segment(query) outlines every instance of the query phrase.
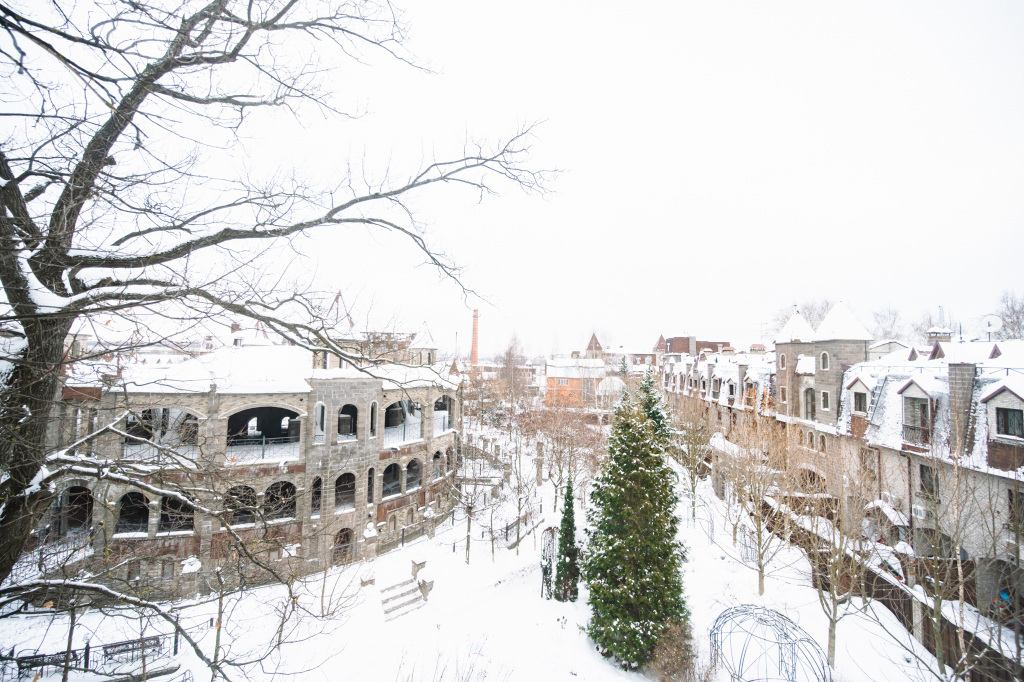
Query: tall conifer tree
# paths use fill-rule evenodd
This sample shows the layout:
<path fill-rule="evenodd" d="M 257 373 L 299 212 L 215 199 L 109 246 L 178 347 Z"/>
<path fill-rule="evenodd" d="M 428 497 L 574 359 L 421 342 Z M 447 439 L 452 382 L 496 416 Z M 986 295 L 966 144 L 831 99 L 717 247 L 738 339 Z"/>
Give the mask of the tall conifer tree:
<path fill-rule="evenodd" d="M 576 601 L 578 594 L 578 584 L 580 576 L 580 569 L 578 563 L 578 550 L 575 540 L 576 527 L 574 517 L 574 500 L 571 476 L 567 483 L 560 531 L 558 557 L 555 580 L 555 597 L 560 601 Z"/>
<path fill-rule="evenodd" d="M 617 408 L 604 467 L 594 484 L 591 498 L 593 505 L 588 517 L 591 527 L 589 549 L 583 572 L 590 591 L 589 602 L 592 612 L 587 631 L 603 654 L 614 657 L 625 668 L 639 667 L 648 662 L 659 640 L 672 623 L 685 624 L 689 617 L 682 591 L 681 566 L 686 551 L 676 538 L 678 521 L 674 513 L 678 500 L 673 488 L 675 477 L 668 465 L 666 451 L 669 440 L 668 419 L 650 373 L 644 380 L 633 399 L 625 398 Z"/>

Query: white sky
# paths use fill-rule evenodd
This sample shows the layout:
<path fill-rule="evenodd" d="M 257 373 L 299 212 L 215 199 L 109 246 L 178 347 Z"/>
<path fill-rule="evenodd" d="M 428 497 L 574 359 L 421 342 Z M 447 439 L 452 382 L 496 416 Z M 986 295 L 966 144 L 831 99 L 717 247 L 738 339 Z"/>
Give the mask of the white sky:
<path fill-rule="evenodd" d="M 844 299 L 870 328 L 870 312 L 891 303 L 911 318 L 941 305 L 962 321 L 993 311 L 1002 289 L 1021 289 L 1024 199 L 1024 7 L 1020 2 L 652 2 L 637 6 L 599 2 L 417 0 L 403 3 L 411 30 L 409 49 L 433 74 L 374 59 L 371 68 L 343 67 L 327 81 L 344 102 L 367 111 L 357 121 L 329 121 L 310 115 L 278 127 L 264 151 L 297 161 L 310 176 L 328 176 L 351 156 L 382 160 L 394 172 L 427 158 L 455 156 L 463 138 L 498 139 L 526 122 L 544 120 L 534 143 L 532 167 L 561 169 L 547 197 L 527 196 L 511 188 L 479 204 L 467 193 L 444 188 L 416 202 L 431 243 L 464 266 L 464 283 L 487 299 L 464 304 L 457 288 L 439 278 L 391 238 L 341 240 L 321 234 L 301 245 L 325 288 L 341 288 L 358 314 L 397 318 L 399 327 L 414 329 L 425 320 L 442 348 L 468 353 L 473 306 L 481 309 L 481 353 L 499 352 L 514 330 L 533 354 L 582 348 L 593 329 L 604 343 L 651 347 L 660 333 L 752 343 L 779 307 L 810 298 Z"/>

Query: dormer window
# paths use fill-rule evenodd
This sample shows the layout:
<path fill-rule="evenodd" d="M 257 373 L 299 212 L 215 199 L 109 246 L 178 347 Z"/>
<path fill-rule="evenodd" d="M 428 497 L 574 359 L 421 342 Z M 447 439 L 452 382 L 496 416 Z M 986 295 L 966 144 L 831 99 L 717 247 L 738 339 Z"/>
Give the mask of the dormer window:
<path fill-rule="evenodd" d="M 866 413 L 867 409 L 867 394 L 864 392 L 854 392 L 854 411 L 860 413 Z"/>
<path fill-rule="evenodd" d="M 1019 409 L 1000 408 L 996 407 L 996 429 L 997 435 L 1024 438 L 1024 410 Z"/>
<path fill-rule="evenodd" d="M 930 441 L 930 416 L 929 399 L 904 396 L 903 440 L 907 443 L 922 445 L 928 445 Z"/>
<path fill-rule="evenodd" d="M 829 371 L 829 357 L 827 353 L 823 352 L 820 357 L 820 367 L 822 371 Z"/>

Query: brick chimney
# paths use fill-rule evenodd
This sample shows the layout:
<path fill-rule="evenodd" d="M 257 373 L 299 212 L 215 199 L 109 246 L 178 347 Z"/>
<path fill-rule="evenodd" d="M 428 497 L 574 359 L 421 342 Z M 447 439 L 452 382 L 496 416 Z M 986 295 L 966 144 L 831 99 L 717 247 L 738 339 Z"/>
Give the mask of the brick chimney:
<path fill-rule="evenodd" d="M 969 426 L 976 369 L 976 365 L 972 363 L 949 363 L 948 368 L 949 388 L 950 450 L 953 457 L 967 454 L 973 445 L 969 441 Z"/>

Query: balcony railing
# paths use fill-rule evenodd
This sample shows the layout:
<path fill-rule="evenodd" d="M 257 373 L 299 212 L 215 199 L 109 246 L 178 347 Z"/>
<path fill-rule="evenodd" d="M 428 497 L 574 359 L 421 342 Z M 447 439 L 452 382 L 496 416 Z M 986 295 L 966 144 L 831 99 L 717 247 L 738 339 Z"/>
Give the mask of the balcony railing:
<path fill-rule="evenodd" d="M 353 441 L 357 440 L 357 434 L 353 433 L 338 433 L 337 436 L 337 443 Z"/>
<path fill-rule="evenodd" d="M 422 430 L 420 421 L 408 420 L 402 424 L 395 426 L 384 428 L 384 446 L 391 446 L 410 441 L 418 440 L 422 438 Z"/>
<path fill-rule="evenodd" d="M 168 444 L 158 447 L 148 443 L 124 442 L 123 455 L 124 459 L 134 461 L 161 463 L 167 461 L 177 461 L 181 459 L 195 460 L 198 454 L 198 445 L 174 445 Z"/>
<path fill-rule="evenodd" d="M 905 443 L 919 445 L 930 445 L 931 432 L 930 428 L 903 424 L 903 440 Z"/>
<path fill-rule="evenodd" d="M 237 438 L 228 443 L 226 454 L 227 460 L 231 462 L 248 462 L 271 459 L 297 458 L 299 454 L 299 445 L 298 438 L 294 436 L 277 438 L 267 438 L 263 437 L 249 438 Z"/>
<path fill-rule="evenodd" d="M 451 428 L 449 412 L 444 411 L 436 411 L 434 414 L 434 435 L 440 435 Z"/>

